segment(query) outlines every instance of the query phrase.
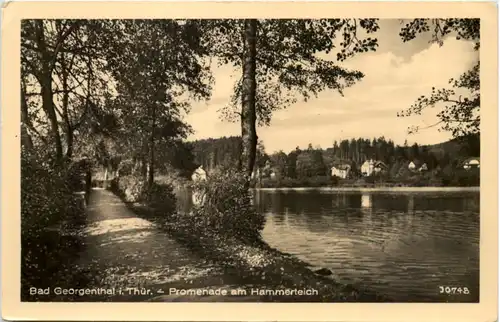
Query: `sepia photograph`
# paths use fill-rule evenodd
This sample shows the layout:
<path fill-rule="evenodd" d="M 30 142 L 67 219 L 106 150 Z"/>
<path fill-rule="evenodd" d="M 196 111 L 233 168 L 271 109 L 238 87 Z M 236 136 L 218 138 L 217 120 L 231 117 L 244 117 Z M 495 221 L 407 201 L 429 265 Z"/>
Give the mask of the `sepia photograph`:
<path fill-rule="evenodd" d="M 496 180 L 496 171 L 484 177 L 484 149 L 496 152 L 496 146 L 485 146 L 480 137 L 484 118 L 480 64 L 484 42 L 481 18 L 445 15 L 417 18 L 334 15 L 323 11 L 323 17 L 271 18 L 75 18 L 24 18 L 20 20 L 20 110 L 17 142 L 19 154 L 20 270 L 18 285 L 21 302 L 159 303 L 164 302 L 323 303 L 482 303 L 481 281 L 484 205 L 481 199 L 483 180 Z"/>

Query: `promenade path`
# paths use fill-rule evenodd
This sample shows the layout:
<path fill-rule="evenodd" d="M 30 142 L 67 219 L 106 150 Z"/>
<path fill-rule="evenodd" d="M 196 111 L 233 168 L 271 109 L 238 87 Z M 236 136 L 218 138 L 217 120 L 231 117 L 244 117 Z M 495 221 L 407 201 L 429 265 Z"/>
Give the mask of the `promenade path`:
<path fill-rule="evenodd" d="M 88 289 L 100 289 L 100 294 L 88 294 L 84 296 L 74 296 L 73 301 L 225 301 L 260 300 L 254 296 L 183 296 L 178 293 L 171 292 L 171 288 L 182 289 L 206 289 L 219 290 L 224 289 L 228 291 L 243 288 L 248 289 L 252 287 L 241 280 L 236 271 L 206 261 L 170 237 L 153 223 L 136 215 L 112 192 L 100 189 L 93 189 L 88 202 L 86 223 L 79 232 L 84 244 L 74 269 L 75 280 L 72 284 L 75 288 Z"/>

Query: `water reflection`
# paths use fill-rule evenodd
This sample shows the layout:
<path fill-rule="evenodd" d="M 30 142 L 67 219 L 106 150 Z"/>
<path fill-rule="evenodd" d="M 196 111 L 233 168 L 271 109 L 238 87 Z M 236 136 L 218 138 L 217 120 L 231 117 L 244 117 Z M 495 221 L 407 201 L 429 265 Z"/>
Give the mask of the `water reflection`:
<path fill-rule="evenodd" d="M 372 203 L 371 194 L 363 193 L 365 194 L 361 194 L 361 207 L 366 208 L 370 208 L 372 207 Z"/>
<path fill-rule="evenodd" d="M 266 241 L 276 248 L 292 253 L 314 265 L 331 268 L 340 280 L 367 285 L 390 295 L 401 297 L 410 296 L 426 300 L 436 294 L 435 285 L 458 284 L 478 289 L 479 277 L 479 193 L 462 192 L 444 193 L 391 193 L 349 192 L 280 192 L 258 191 L 256 195 L 256 208 L 267 215 L 267 222 L 263 234 Z"/>

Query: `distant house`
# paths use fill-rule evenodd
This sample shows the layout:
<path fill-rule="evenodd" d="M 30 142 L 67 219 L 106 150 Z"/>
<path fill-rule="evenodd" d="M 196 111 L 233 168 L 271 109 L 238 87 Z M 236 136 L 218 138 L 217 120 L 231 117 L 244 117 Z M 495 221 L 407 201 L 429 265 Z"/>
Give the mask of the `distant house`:
<path fill-rule="evenodd" d="M 273 171 L 271 171 L 270 175 L 269 175 L 271 179 L 275 179 L 276 177 L 276 173 Z"/>
<path fill-rule="evenodd" d="M 386 171 L 388 170 L 388 167 L 384 162 L 380 161 L 375 161 L 374 170 L 376 173 Z"/>
<path fill-rule="evenodd" d="M 467 159 L 463 163 L 463 168 L 467 170 L 476 168 L 480 168 L 480 162 L 479 158 L 473 158 L 475 157 Z"/>
<path fill-rule="evenodd" d="M 423 163 L 417 160 L 412 160 L 408 165 L 408 169 L 411 171 L 421 171 L 419 172 L 427 171 L 428 169 L 428 167 L 426 163 Z"/>
<path fill-rule="evenodd" d="M 352 167 L 348 164 L 336 164 L 338 165 L 333 165 L 331 169 L 331 176 L 333 177 L 335 176 L 344 179 L 346 179 L 349 175 L 351 168 Z"/>
<path fill-rule="evenodd" d="M 387 170 L 389 168 L 388 167 L 384 162 L 380 161 L 372 160 L 371 159 L 364 162 L 361 167 L 361 173 L 365 176 L 369 176 L 373 174 L 382 172 Z"/>
<path fill-rule="evenodd" d="M 408 165 L 408 169 L 411 171 L 419 171 L 419 170 L 423 164 L 418 160 L 412 160 Z"/>

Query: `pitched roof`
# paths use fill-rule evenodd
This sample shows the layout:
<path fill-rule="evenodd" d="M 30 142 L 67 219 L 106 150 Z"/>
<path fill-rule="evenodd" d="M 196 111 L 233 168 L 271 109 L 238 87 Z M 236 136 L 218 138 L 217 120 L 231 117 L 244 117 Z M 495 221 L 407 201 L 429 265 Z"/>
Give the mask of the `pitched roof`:
<path fill-rule="evenodd" d="M 467 163 L 471 161 L 478 161 L 479 163 L 480 159 L 479 157 L 470 157 L 466 159 L 462 162 Z"/>
<path fill-rule="evenodd" d="M 388 168 L 388 167 L 384 162 L 380 161 L 375 161 L 374 166 L 377 167 L 381 167 Z"/>
<path fill-rule="evenodd" d="M 411 160 L 409 164 L 413 163 L 415 166 L 415 167 L 419 168 L 423 163 L 422 161 L 418 160 Z"/>
<path fill-rule="evenodd" d="M 348 170 L 352 167 L 348 164 L 336 164 L 332 165 L 332 168 L 335 168 L 341 170 Z"/>

